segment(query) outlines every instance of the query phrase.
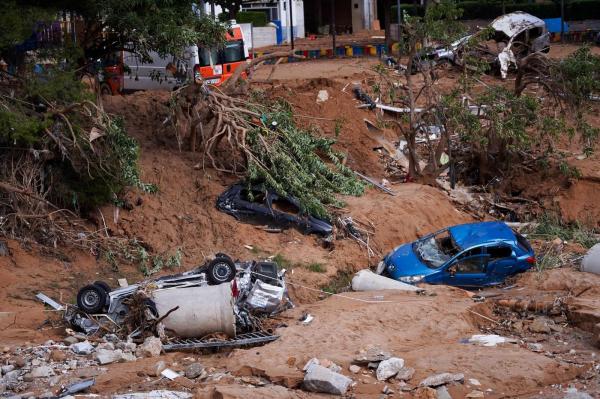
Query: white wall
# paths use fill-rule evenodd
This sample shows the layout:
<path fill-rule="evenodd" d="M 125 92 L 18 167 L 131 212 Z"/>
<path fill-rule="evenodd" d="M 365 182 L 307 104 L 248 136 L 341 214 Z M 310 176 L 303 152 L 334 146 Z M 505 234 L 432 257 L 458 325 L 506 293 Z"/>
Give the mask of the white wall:
<path fill-rule="evenodd" d="M 276 27 L 255 27 L 253 29 L 254 43 L 254 47 L 257 48 L 268 46 L 277 45 L 276 36 Z"/>
<path fill-rule="evenodd" d="M 301 38 L 305 37 L 304 16 L 304 11 L 303 0 L 292 0 L 293 8 L 293 18 L 294 34 L 296 38 Z M 288 42 L 290 35 L 289 22 L 289 9 L 288 11 L 289 0 L 279 0 L 279 10 L 280 18 L 282 23 L 283 35 L 283 40 Z"/>

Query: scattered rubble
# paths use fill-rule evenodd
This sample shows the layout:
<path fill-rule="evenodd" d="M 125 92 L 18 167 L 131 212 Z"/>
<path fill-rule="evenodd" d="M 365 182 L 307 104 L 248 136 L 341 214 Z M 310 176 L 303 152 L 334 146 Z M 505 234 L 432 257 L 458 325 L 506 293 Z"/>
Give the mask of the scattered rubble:
<path fill-rule="evenodd" d="M 403 369 L 404 365 L 404 360 L 400 358 L 392 357 L 379 363 L 376 373 L 377 379 L 381 381 L 385 381 L 394 376 L 398 374 L 399 371 Z"/>
<path fill-rule="evenodd" d="M 344 375 L 334 372 L 329 369 L 318 364 L 311 364 L 306 372 L 303 383 L 303 388 L 308 391 L 314 392 L 325 393 L 336 395 L 344 395 L 352 382 L 352 380 Z"/>
<path fill-rule="evenodd" d="M 420 382 L 418 386 L 425 387 L 435 387 L 446 384 L 452 382 L 464 382 L 464 374 L 460 373 L 456 374 L 446 373 L 441 373 L 428 377 Z"/>

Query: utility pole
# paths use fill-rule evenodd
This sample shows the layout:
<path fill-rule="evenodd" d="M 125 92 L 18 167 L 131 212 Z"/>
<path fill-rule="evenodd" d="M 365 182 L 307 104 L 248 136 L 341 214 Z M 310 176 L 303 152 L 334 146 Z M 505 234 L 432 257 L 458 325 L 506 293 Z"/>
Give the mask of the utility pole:
<path fill-rule="evenodd" d="M 402 50 L 402 32 L 401 28 L 402 24 L 401 0 L 397 0 L 397 22 L 398 44 L 398 64 L 399 70 L 401 65 L 400 61 Z"/>
<path fill-rule="evenodd" d="M 214 2 L 211 2 L 211 14 L 214 19 L 216 16 L 215 6 Z"/>
<path fill-rule="evenodd" d="M 335 0 L 331 0 L 331 25 L 333 44 L 333 56 L 335 59 L 336 55 L 336 31 L 335 10 Z"/>
<path fill-rule="evenodd" d="M 564 0 L 561 0 L 561 37 L 560 39 L 562 44 L 564 41 L 564 23 L 565 25 L 564 18 Z"/>
<path fill-rule="evenodd" d="M 290 25 L 291 45 L 291 49 L 294 50 L 294 38 L 293 19 L 293 10 L 292 12 L 293 3 L 292 5 L 293 0 L 289 0 L 289 7 Z"/>

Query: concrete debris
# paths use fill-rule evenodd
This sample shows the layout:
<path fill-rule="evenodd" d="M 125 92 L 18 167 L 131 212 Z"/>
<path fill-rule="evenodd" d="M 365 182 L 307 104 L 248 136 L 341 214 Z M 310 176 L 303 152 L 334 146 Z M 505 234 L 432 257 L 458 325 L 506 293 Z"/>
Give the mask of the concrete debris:
<path fill-rule="evenodd" d="M 78 342 L 70 345 L 69 347 L 71 351 L 78 355 L 87 355 L 91 354 L 94 350 L 94 348 L 92 344 L 87 341 L 82 341 L 84 342 Z M 71 338 L 75 338 L 73 337 L 68 337 Z"/>
<path fill-rule="evenodd" d="M 325 393 L 336 395 L 345 395 L 346 392 L 352 381 L 351 379 L 343 375 L 334 372 L 324 367 L 313 363 L 307 371 L 303 383 L 303 388 L 308 391 L 314 392 Z"/>
<path fill-rule="evenodd" d="M 51 366 L 44 365 L 31 369 L 31 374 L 32 378 L 45 378 L 50 377 L 55 375 L 54 371 Z"/>
<path fill-rule="evenodd" d="M 477 379 L 471 378 L 472 379 L 468 379 L 468 383 L 471 385 L 476 386 L 481 386 L 481 384 Z"/>
<path fill-rule="evenodd" d="M 361 350 L 354 360 L 354 363 L 359 364 L 367 364 L 373 362 L 380 362 L 388 359 L 392 356 L 390 352 L 385 351 L 378 347 L 372 347 L 365 350 Z"/>
<path fill-rule="evenodd" d="M 395 379 L 403 381 L 407 381 L 411 380 L 414 375 L 416 369 L 408 367 L 404 367 L 397 372 Z"/>
<path fill-rule="evenodd" d="M 390 378 L 396 375 L 404 366 L 404 360 L 400 358 L 393 357 L 388 359 L 381 362 L 378 367 L 376 373 L 377 379 L 381 381 L 385 381 Z"/>
<path fill-rule="evenodd" d="M 162 343 L 160 339 L 156 337 L 149 337 L 145 339 L 144 343 L 138 346 L 136 350 L 136 355 L 139 357 L 157 357 L 161 355 L 162 349 Z"/>
<path fill-rule="evenodd" d="M 303 371 L 308 371 L 308 370 L 311 366 L 317 364 L 315 365 L 320 365 L 320 363 L 319 359 L 315 358 L 311 358 L 305 365 L 303 368 Z"/>
<path fill-rule="evenodd" d="M 443 385 L 452 382 L 464 382 L 464 374 L 460 373 L 455 374 L 449 373 L 441 373 L 428 377 L 420 382 L 419 386 L 424 387 L 435 387 Z"/>
<path fill-rule="evenodd" d="M 190 379 L 195 379 L 199 377 L 204 373 L 205 369 L 203 365 L 199 363 L 191 363 L 185 370 L 185 376 Z"/>
<path fill-rule="evenodd" d="M 148 373 L 150 376 L 157 377 L 161 376 L 162 371 L 166 369 L 167 367 L 166 363 L 165 362 L 161 360 L 156 363 L 150 368 Z"/>
<path fill-rule="evenodd" d="M 69 336 L 65 338 L 64 337 L 63 342 L 67 345 L 71 345 L 75 344 L 79 342 L 79 339 L 73 336 Z"/>
<path fill-rule="evenodd" d="M 410 284 L 408 284 L 398 281 L 376 274 L 366 268 L 356 273 L 352 280 L 352 289 L 355 291 L 366 291 L 391 290 L 413 291 L 414 292 L 423 291 L 423 289 Z"/>
<path fill-rule="evenodd" d="M 467 394 L 465 397 L 466 398 L 474 399 L 475 398 L 484 398 L 484 392 L 476 390 L 474 390 Z"/>
<path fill-rule="evenodd" d="M 596 274 L 600 274 L 600 243 L 595 245 L 590 249 L 588 251 L 584 257 L 582 261 L 581 268 L 582 271 Z"/>
<path fill-rule="evenodd" d="M 134 361 L 138 359 L 132 354 L 125 352 L 119 349 L 113 350 L 104 349 L 100 349 L 96 351 L 95 359 L 102 365 L 109 364 L 117 362 L 126 361 Z"/>
<path fill-rule="evenodd" d="M 334 372 L 338 373 L 342 371 L 342 367 L 327 359 L 322 359 L 324 360 L 320 360 L 320 365 L 329 369 Z"/>
<path fill-rule="evenodd" d="M 447 386 L 441 386 L 437 388 L 436 389 L 437 399 L 452 399 L 452 397 L 449 393 L 446 387 Z"/>

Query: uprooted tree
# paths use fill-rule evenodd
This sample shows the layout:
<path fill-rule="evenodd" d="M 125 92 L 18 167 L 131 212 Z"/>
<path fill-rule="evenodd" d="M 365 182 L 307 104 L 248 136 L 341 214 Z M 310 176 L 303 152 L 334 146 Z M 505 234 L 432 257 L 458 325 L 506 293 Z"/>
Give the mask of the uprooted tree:
<path fill-rule="evenodd" d="M 283 100 L 275 100 L 258 91 L 248 91 L 248 84 L 241 84 L 246 90 L 246 96 L 232 95 L 239 93 L 242 69 L 238 69 L 232 78 L 221 88 L 200 84 L 187 86 L 172 98 L 175 126 L 180 141 L 189 140 L 192 151 L 198 150 L 201 156 L 201 164 L 222 172 L 239 176 L 249 185 L 260 185 L 265 189 L 271 189 L 284 196 L 290 195 L 298 198 L 303 211 L 318 217 L 329 218 L 331 208 L 342 206 L 335 194 L 361 195 L 364 190 L 364 184 L 358 181 L 352 170 L 345 166 L 345 156 L 332 148 L 335 140 L 323 137 L 315 130 L 309 130 L 298 127 L 294 121 L 291 106 Z M 245 65 L 244 70 L 265 60 L 290 55 L 286 53 L 275 53 Z"/>
<path fill-rule="evenodd" d="M 526 157 L 551 158 L 558 160 L 554 143 L 562 137 L 579 138 L 586 153 L 591 151 L 593 142 L 600 132 L 585 121 L 592 108 L 591 102 L 600 90 L 600 59 L 584 47 L 563 60 L 551 59 L 542 53 L 535 53 L 520 60 L 518 65 L 515 86 L 511 89 L 505 81 L 482 82 L 482 74 L 490 71 L 490 60 L 478 56 L 482 44 L 490 38 L 490 29 L 485 29 L 469 37 L 459 46 L 454 63 L 439 63 L 424 56 L 425 50 L 436 44 L 450 48 L 451 42 L 463 36 L 465 30 L 457 20 L 461 13 L 452 2 L 443 1 L 428 5 L 424 17 L 408 17 L 403 24 L 405 43 L 404 52 L 407 56 L 406 67 L 400 76 L 385 68 L 379 67 L 381 78 L 374 89 L 383 102 L 406 108 L 407 112 L 394 117 L 386 116 L 381 122 L 395 126 L 398 130 L 400 139 L 406 141 L 408 164 L 408 176 L 413 179 L 431 182 L 444 171 L 459 163 L 468 165 L 461 172 L 474 183 L 485 183 L 499 173 L 510 170 Z M 440 79 L 446 75 L 448 68 L 460 70 L 459 80 L 452 86 L 440 84 Z M 426 151 L 416 144 L 417 137 L 426 142 Z M 438 138 L 429 139 L 433 127 Z"/>

